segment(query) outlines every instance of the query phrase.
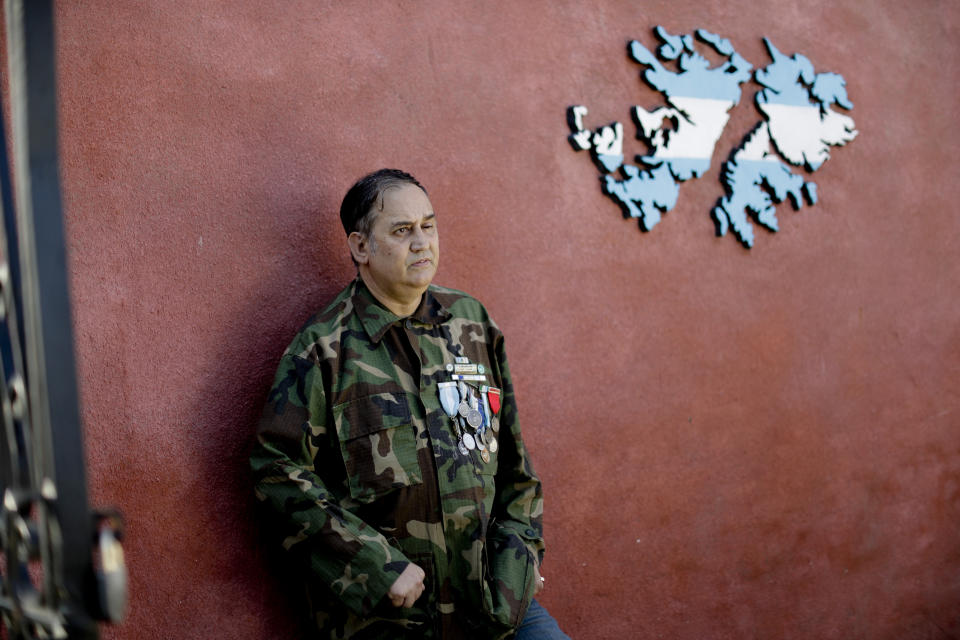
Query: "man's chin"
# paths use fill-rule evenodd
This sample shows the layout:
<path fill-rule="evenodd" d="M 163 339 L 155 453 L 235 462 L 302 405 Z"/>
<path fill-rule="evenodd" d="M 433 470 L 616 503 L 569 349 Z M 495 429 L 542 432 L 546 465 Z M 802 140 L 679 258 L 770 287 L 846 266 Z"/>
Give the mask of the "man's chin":
<path fill-rule="evenodd" d="M 415 288 L 419 288 L 425 290 L 431 283 L 435 275 L 436 269 L 430 269 L 428 270 L 420 270 L 411 274 L 407 281 L 408 285 Z"/>

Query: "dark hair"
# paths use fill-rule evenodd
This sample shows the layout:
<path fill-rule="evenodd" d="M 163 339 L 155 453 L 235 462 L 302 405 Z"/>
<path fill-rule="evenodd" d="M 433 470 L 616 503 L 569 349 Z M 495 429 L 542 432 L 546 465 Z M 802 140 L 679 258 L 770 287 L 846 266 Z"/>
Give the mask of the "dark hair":
<path fill-rule="evenodd" d="M 361 178 L 348 190 L 342 202 L 340 210 L 340 217 L 345 233 L 349 236 L 354 230 L 368 237 L 375 217 L 375 205 L 379 199 L 382 210 L 381 195 L 389 188 L 404 184 L 411 184 L 417 186 L 426 194 L 426 189 L 411 175 L 398 169 L 380 169 Z"/>

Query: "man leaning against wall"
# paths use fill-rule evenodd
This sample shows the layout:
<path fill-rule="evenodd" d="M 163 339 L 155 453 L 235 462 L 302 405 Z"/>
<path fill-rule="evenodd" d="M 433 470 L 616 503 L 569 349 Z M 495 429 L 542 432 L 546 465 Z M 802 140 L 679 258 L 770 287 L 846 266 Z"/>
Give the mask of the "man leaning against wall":
<path fill-rule="evenodd" d="M 397 640 L 402 638 L 551 640 L 568 638 L 533 597 L 543 588 L 542 490 L 522 438 L 502 333 L 476 298 L 432 284 L 439 260 L 439 220 L 424 187 L 408 173 L 386 168 L 363 177 L 348 190 L 339 213 L 358 275 L 322 310 L 312 317 L 284 353 L 266 406 L 251 459 L 258 496 L 279 528 L 283 548 L 304 579 L 315 637 Z"/>

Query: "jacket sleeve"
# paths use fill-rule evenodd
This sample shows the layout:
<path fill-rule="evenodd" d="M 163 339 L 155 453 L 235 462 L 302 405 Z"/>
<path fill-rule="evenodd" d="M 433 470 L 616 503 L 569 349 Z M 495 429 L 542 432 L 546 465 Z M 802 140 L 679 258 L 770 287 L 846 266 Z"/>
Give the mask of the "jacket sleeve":
<path fill-rule="evenodd" d="M 542 560 L 544 549 L 542 522 L 542 490 L 540 481 L 535 473 L 521 434 L 516 402 L 502 335 L 495 342 L 495 356 L 499 367 L 502 388 L 499 438 L 501 445 L 496 483 L 497 493 L 493 514 L 498 527 L 505 533 L 515 537 L 525 546 L 538 565 Z"/>
<path fill-rule="evenodd" d="M 338 497 L 343 495 L 345 483 L 342 459 L 328 432 L 326 400 L 319 367 L 313 359 L 293 354 L 289 351 L 282 359 L 259 426 L 251 460 L 257 500 L 265 506 L 273 525 L 278 528 L 283 547 L 294 556 L 294 564 L 309 571 L 311 578 L 328 586 L 331 594 L 357 615 L 368 616 L 410 561 L 375 529 L 349 511 L 341 508 Z"/>

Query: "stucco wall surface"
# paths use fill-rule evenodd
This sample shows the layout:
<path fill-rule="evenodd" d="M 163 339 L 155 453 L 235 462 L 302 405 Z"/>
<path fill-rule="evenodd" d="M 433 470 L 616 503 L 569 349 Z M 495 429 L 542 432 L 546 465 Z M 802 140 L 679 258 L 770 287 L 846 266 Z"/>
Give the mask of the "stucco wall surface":
<path fill-rule="evenodd" d="M 248 2 L 94 0 L 57 4 L 63 179 L 92 503 L 117 506 L 126 513 L 132 602 L 127 622 L 102 633 L 108 639 L 287 638 L 294 634 L 289 590 L 259 534 L 246 462 L 258 416 L 280 354 L 299 325 L 354 274 L 335 212 L 351 181 L 381 165 L 403 167 L 425 182 L 440 218 L 442 256 L 437 283 L 470 291 L 484 301 L 506 333 L 525 433 L 546 489 L 547 587 L 541 599 L 574 639 L 916 639 L 960 636 L 960 240 L 957 107 L 960 4 L 944 1 L 731 1 Z M 720 166 L 759 118 L 748 83 L 703 177 L 683 184 L 678 204 L 651 233 L 643 233 L 605 196 L 587 155 L 571 150 L 564 110 L 571 104 L 589 105 L 589 126 L 624 121 L 628 157 L 642 152 L 628 108 L 664 104 L 626 55 L 627 40 L 657 46 L 652 30 L 658 23 L 674 34 L 703 28 L 726 37 L 756 67 L 770 61 L 761 38 L 845 77 L 859 136 L 814 174 L 821 202 L 798 212 L 779 206 L 780 233 L 761 231 L 752 251 L 715 232 L 708 213 L 722 193 Z"/>

